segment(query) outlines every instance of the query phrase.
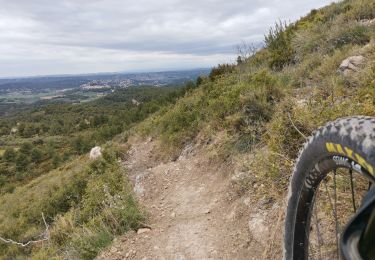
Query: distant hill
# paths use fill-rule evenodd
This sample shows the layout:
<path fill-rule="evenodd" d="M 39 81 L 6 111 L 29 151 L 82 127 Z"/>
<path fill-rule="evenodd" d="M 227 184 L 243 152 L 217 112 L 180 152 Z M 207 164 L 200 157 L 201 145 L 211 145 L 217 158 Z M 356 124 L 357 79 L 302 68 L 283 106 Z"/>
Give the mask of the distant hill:
<path fill-rule="evenodd" d="M 194 81 L 200 76 L 205 76 L 209 73 L 210 69 L 194 69 L 192 70 L 155 72 L 133 73 L 105 73 L 81 75 L 65 75 L 47 76 L 31 77 L 8 79 L 0 79 L 0 117 L 18 110 L 21 108 L 28 108 L 30 104 L 69 103 L 77 103 L 90 101 L 109 94 L 117 90 L 132 87 L 149 86 L 153 87 L 174 86 L 181 86 L 190 81 Z"/>
<path fill-rule="evenodd" d="M 48 90 L 74 89 L 91 82 L 102 83 L 115 87 L 123 87 L 143 85 L 148 85 L 157 86 L 182 84 L 189 80 L 194 80 L 201 75 L 207 75 L 211 69 L 205 68 L 202 69 L 198 69 L 175 71 L 149 72 L 139 73 L 105 73 L 81 75 L 67 75 L 28 77 L 18 78 L 0 79 L 0 94 L 8 93 L 16 91 L 29 91 L 38 92 Z"/>

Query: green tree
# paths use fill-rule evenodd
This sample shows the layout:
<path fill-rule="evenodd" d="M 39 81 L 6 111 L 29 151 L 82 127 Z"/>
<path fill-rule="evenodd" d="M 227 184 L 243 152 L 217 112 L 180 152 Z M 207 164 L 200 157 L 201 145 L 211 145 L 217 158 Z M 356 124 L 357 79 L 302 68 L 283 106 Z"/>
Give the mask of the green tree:
<path fill-rule="evenodd" d="M 91 146 L 91 142 L 90 142 L 89 138 L 86 138 L 80 135 L 80 136 L 75 137 L 72 142 L 72 146 L 76 153 L 80 154 L 84 154 L 84 153 L 88 152 Z"/>
<path fill-rule="evenodd" d="M 198 78 L 196 80 L 196 86 L 198 86 L 202 84 L 203 83 L 203 79 L 202 76 L 198 76 Z"/>
<path fill-rule="evenodd" d="M 239 57 L 238 55 L 237 60 L 237 64 L 239 65 L 243 63 L 243 61 L 240 55 Z"/>
<path fill-rule="evenodd" d="M 192 81 L 188 81 L 185 85 L 186 92 L 187 91 L 189 91 L 195 88 L 196 86 L 196 84 Z"/>
<path fill-rule="evenodd" d="M 22 172 L 26 171 L 30 163 L 28 156 L 22 153 L 18 153 L 20 154 L 18 155 L 15 164 L 16 162 L 16 169 L 18 172 Z"/>
<path fill-rule="evenodd" d="M 22 144 L 19 150 L 19 152 L 26 155 L 30 155 L 31 152 L 33 148 L 33 146 L 30 142 L 26 142 Z"/>
<path fill-rule="evenodd" d="M 22 133 L 22 137 L 28 138 L 31 137 L 36 134 L 39 130 L 40 129 L 36 128 L 31 124 L 26 124 Z"/>
<path fill-rule="evenodd" d="M 7 127 L 3 126 L 4 127 L 0 127 L 0 136 L 9 135 L 10 131 L 11 130 Z"/>
<path fill-rule="evenodd" d="M 30 156 L 32 162 L 35 163 L 39 163 L 42 159 L 43 154 L 42 154 L 41 150 L 37 148 L 33 148 L 31 151 Z"/>
<path fill-rule="evenodd" d="M 16 160 L 17 154 L 15 150 L 13 149 L 15 148 L 7 148 L 4 153 L 3 155 L 3 159 L 7 162 L 14 162 Z"/>
<path fill-rule="evenodd" d="M 25 126 L 26 125 L 22 123 L 17 126 L 18 132 L 19 135 L 22 136 L 24 135 Z"/>

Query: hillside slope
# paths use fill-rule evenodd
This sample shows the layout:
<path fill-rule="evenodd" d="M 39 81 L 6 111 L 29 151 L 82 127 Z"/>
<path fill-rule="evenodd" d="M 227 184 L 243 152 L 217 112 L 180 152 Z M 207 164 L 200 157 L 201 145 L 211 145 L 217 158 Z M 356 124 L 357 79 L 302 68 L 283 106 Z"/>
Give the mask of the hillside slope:
<path fill-rule="evenodd" d="M 264 48 L 255 53 L 249 53 L 240 57 L 237 64 L 222 64 L 214 68 L 208 77 L 199 78 L 195 84 L 188 84 L 182 92 L 161 98 L 162 105 L 152 101 L 128 114 L 126 108 L 120 115 L 114 110 L 114 120 L 104 124 L 99 134 L 90 124 L 90 136 L 99 137 L 103 135 L 102 144 L 107 140 L 102 159 L 87 161 L 87 155 L 77 156 L 55 166 L 55 170 L 30 180 L 20 178 L 27 183 L 4 190 L 0 200 L 4 206 L 0 209 L 0 225 L 3 236 L 24 241 L 39 238 L 45 229 L 41 212 L 45 215 L 49 226 L 48 243 L 40 243 L 35 246 L 21 248 L 14 245 L 0 244 L 0 256 L 8 258 L 29 257 L 33 259 L 70 258 L 91 259 L 99 254 L 101 258 L 220 258 L 281 258 L 281 249 L 284 203 L 290 175 L 298 151 L 305 139 L 319 126 L 338 117 L 361 114 L 375 117 L 375 3 L 370 0 L 346 0 L 312 12 L 291 25 L 279 23 L 266 35 Z M 11 169 L 17 166 L 16 162 L 2 160 L 1 164 Z M 135 234 L 139 229 L 148 227 L 152 230 L 141 234 Z M 77 122 L 66 124 L 67 131 L 73 127 Z M 116 236 L 114 244 L 105 249 Z M 138 197 L 138 201 L 133 198 L 134 192 Z M 85 123 L 83 110 L 81 121 Z M 123 127 L 117 128 L 119 121 Z M 121 131 L 125 131 L 109 140 Z"/>
<path fill-rule="evenodd" d="M 196 89 L 190 91 L 174 105 L 153 115 L 135 128 L 134 133 L 142 133 L 144 137 L 151 136 L 159 142 L 150 154 L 162 157 L 158 164 L 151 165 L 143 183 L 146 199 L 140 199 L 150 213 L 151 232 L 141 234 L 133 234 L 119 239 L 113 246 L 103 253 L 102 257 L 120 258 L 127 255 L 130 259 L 177 258 L 200 258 L 247 259 L 252 255 L 254 259 L 280 257 L 282 236 L 284 199 L 295 158 L 306 136 L 310 135 L 318 126 L 342 116 L 355 115 L 375 115 L 375 4 L 371 1 L 354 1 L 346 0 L 312 12 L 293 24 L 287 25 L 279 23 L 266 35 L 265 48 L 254 54 L 238 58 L 238 65 L 220 65 L 212 70 L 210 76 L 199 82 Z M 186 158 L 185 151 L 197 146 L 196 154 Z M 210 212 L 207 216 L 201 213 L 208 203 Z M 140 160 L 141 164 L 153 161 L 152 157 Z M 192 177 L 188 182 L 178 174 Z M 201 196 L 194 196 L 201 191 L 204 186 Z M 221 202 L 215 204 L 215 199 Z"/>

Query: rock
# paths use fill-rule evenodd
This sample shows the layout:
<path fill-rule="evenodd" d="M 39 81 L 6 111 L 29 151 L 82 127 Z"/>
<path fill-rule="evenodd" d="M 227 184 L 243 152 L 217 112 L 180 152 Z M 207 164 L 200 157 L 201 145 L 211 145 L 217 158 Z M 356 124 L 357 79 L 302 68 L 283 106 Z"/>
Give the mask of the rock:
<path fill-rule="evenodd" d="M 114 254 L 118 252 L 117 248 L 113 247 L 110 251 L 110 253 Z"/>
<path fill-rule="evenodd" d="M 217 250 L 211 249 L 210 252 L 211 257 L 212 256 L 216 256 L 217 254 Z"/>
<path fill-rule="evenodd" d="M 375 42 L 370 42 L 366 44 L 362 49 L 365 53 L 373 49 L 375 45 Z"/>
<path fill-rule="evenodd" d="M 296 102 L 298 107 L 301 108 L 306 106 L 307 104 L 307 100 L 305 99 L 298 99 L 300 100 L 296 100 L 298 101 Z"/>
<path fill-rule="evenodd" d="M 139 172 L 135 177 L 134 183 L 135 181 L 134 187 L 134 191 L 137 196 L 142 197 L 145 195 L 145 189 L 143 184 L 143 180 L 151 173 L 147 170 L 145 171 Z"/>
<path fill-rule="evenodd" d="M 206 214 L 212 213 L 211 212 L 211 210 L 209 209 L 207 209 L 203 212 Z"/>
<path fill-rule="evenodd" d="M 173 218 L 177 217 L 176 216 L 176 213 L 174 212 L 172 212 L 170 216 Z"/>
<path fill-rule="evenodd" d="M 364 62 L 364 57 L 360 55 L 356 56 L 353 56 L 349 57 L 341 62 L 338 72 L 346 76 L 353 72 L 355 72 L 359 70 L 359 66 Z"/>
<path fill-rule="evenodd" d="M 134 99 L 132 99 L 132 104 L 136 106 L 139 106 L 141 103 Z"/>
<path fill-rule="evenodd" d="M 235 173 L 231 178 L 231 180 L 233 183 L 237 183 L 245 180 L 246 179 L 248 174 L 245 172 L 237 172 L 239 173 Z"/>
<path fill-rule="evenodd" d="M 194 145 L 192 144 L 188 144 L 188 146 L 187 144 L 181 153 L 179 157 L 179 159 L 184 158 L 185 156 L 185 158 L 189 155 L 193 153 L 194 149 Z"/>
<path fill-rule="evenodd" d="M 360 20 L 359 23 L 364 26 L 370 26 L 375 25 L 375 19 L 362 19 L 364 20 Z"/>
<path fill-rule="evenodd" d="M 251 233 L 254 239 L 261 244 L 264 245 L 268 241 L 264 238 L 267 238 L 269 234 L 269 230 L 268 226 L 266 222 L 267 214 L 264 212 L 260 211 L 252 215 L 248 223 L 249 230 Z"/>
<path fill-rule="evenodd" d="M 90 152 L 90 156 L 89 154 L 90 159 L 94 159 L 94 160 L 102 156 L 102 148 L 98 146 L 97 146 L 93 148 L 92 148 Z"/>
<path fill-rule="evenodd" d="M 143 187 L 142 183 L 138 182 L 136 182 L 133 189 L 136 194 L 141 197 L 144 195 L 145 191 L 144 187 Z"/>
<path fill-rule="evenodd" d="M 247 206 L 247 207 L 251 207 L 252 203 L 251 202 L 251 198 L 250 197 L 246 197 L 242 199 L 243 204 Z"/>
<path fill-rule="evenodd" d="M 268 197 L 264 196 L 264 197 L 260 199 L 258 203 L 259 203 L 260 206 L 268 206 L 269 204 L 273 204 L 274 200 L 272 197 Z"/>
<path fill-rule="evenodd" d="M 11 134 L 14 134 L 18 132 L 18 128 L 17 127 L 13 127 L 12 129 L 11 127 Z"/>
<path fill-rule="evenodd" d="M 137 230 L 137 234 L 140 234 L 149 232 L 152 230 L 149 228 L 141 228 Z"/>

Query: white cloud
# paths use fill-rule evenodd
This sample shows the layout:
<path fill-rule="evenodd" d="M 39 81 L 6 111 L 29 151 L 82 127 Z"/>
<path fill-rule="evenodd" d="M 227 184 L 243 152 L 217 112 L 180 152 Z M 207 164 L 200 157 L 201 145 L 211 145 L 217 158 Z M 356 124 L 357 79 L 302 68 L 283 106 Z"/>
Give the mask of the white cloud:
<path fill-rule="evenodd" d="M 80 73 L 109 71 L 175 69 L 210 66 L 222 62 L 231 61 L 234 57 L 234 45 L 243 40 L 261 42 L 268 28 L 278 19 L 292 21 L 305 14 L 312 8 L 318 8 L 330 2 L 325 0 L 286 0 L 282 1 L 276 0 L 263 1 L 259 0 L 239 0 L 235 1 L 219 0 L 192 0 L 188 1 L 178 0 L 149 1 L 145 0 L 130 1 L 118 0 L 63 0 L 59 1 L 37 0 L 0 0 L 0 76 L 8 76 L 62 73 Z"/>

